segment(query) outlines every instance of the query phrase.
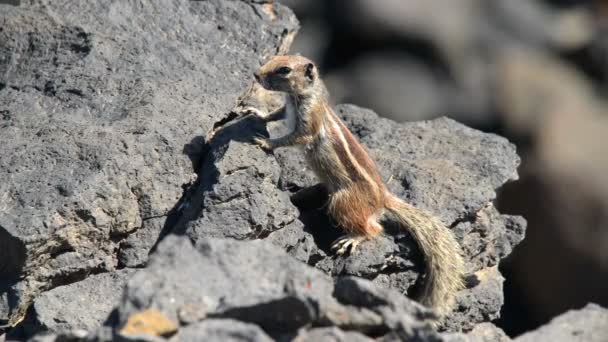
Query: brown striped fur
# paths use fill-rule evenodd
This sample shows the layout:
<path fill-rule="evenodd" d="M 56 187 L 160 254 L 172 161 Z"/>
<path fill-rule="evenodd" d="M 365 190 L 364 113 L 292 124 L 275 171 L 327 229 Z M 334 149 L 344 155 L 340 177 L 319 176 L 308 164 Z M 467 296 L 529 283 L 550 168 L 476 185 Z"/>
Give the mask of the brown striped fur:
<path fill-rule="evenodd" d="M 453 305 L 455 293 L 461 288 L 464 265 L 459 245 L 450 230 L 428 212 L 416 208 L 400 200 L 388 191 L 373 160 L 328 104 L 327 93 L 316 68 L 310 60 L 300 56 L 274 56 L 255 73 L 257 80 L 267 89 L 286 93 L 285 106 L 280 113 L 273 113 L 266 117 L 268 121 L 286 116 L 292 131 L 283 137 L 272 139 L 255 138 L 256 143 L 267 149 L 296 145 L 302 145 L 309 166 L 329 191 L 328 211 L 341 227 L 349 233 L 350 238 L 342 239 L 340 244 L 351 240 L 354 244 L 344 244 L 339 253 L 350 245 L 352 253 L 359 242 L 377 236 L 384 231 L 378 220 L 383 217 L 395 220 L 412 234 L 425 258 L 426 268 L 425 283 L 420 296 L 421 303 L 436 309 L 440 316 L 447 314 Z"/>

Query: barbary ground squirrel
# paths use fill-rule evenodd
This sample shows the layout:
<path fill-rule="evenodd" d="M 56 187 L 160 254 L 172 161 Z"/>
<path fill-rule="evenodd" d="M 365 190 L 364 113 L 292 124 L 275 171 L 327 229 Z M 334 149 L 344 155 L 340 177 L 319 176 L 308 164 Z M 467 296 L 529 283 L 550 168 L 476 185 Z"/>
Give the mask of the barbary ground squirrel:
<path fill-rule="evenodd" d="M 376 237 L 384 231 L 379 221 L 391 220 L 408 231 L 415 239 L 425 259 L 426 269 L 424 284 L 418 299 L 424 304 L 435 309 L 441 318 L 453 307 L 455 293 L 463 286 L 464 263 L 460 247 L 453 235 L 436 217 L 401 200 L 389 192 L 375 164 L 366 151 L 328 104 L 327 93 L 316 67 L 311 61 L 301 56 L 274 56 L 254 74 L 256 79 L 267 90 L 277 91 L 286 93 L 284 107 L 267 115 L 254 108 L 254 113 L 267 122 L 286 118 L 291 133 L 275 139 L 255 138 L 255 143 L 268 150 L 280 147 L 298 145 L 303 146 L 306 161 L 329 192 L 328 212 L 333 218 L 348 234 L 332 243 L 332 250 L 342 255 L 350 248 L 351 254 L 361 242 Z"/>

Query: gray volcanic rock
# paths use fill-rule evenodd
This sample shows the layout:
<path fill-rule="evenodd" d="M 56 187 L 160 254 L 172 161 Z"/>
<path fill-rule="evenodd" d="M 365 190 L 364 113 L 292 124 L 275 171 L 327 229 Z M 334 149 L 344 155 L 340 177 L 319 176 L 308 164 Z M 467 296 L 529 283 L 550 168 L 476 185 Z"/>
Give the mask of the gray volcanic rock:
<path fill-rule="evenodd" d="M 67 285 L 57 287 L 38 296 L 33 303 L 31 316 L 32 322 L 26 322 L 25 330 L 34 331 L 42 331 L 47 330 L 59 332 L 63 331 L 80 330 L 89 331 L 98 328 L 120 301 L 124 286 L 128 278 L 137 271 L 131 269 L 123 269 L 123 270 L 90 276 L 84 280 Z"/>
<path fill-rule="evenodd" d="M 167 217 L 165 216 L 151 218 L 145 221 L 145 229 L 139 229 L 128 236 L 120 242 L 120 247 L 117 254 L 119 266 L 134 267 L 139 267 L 146 264 L 151 247 L 159 238 L 167 221 Z"/>
<path fill-rule="evenodd" d="M 445 342 L 507 342 L 512 340 L 499 328 L 491 323 L 482 323 L 475 326 L 470 332 L 466 334 L 462 333 L 445 333 L 441 334 L 441 336 Z"/>
<path fill-rule="evenodd" d="M 130 279 L 125 291 L 125 298 L 118 308 L 119 325 L 123 326 L 131 315 L 150 307 L 155 307 L 176 323 L 180 320 L 179 312 L 188 306 L 188 312 L 204 312 L 205 316 L 233 318 L 259 323 L 272 324 L 264 327 L 269 330 L 289 330 L 320 319 L 313 307 L 327 305 L 331 294 L 332 284 L 324 274 L 288 258 L 282 257 L 280 250 L 260 241 L 245 243 L 232 240 L 201 239 L 195 247 L 188 239 L 169 236 L 162 241 L 147 268 Z M 267 315 L 271 315 L 276 321 L 271 320 Z"/>
<path fill-rule="evenodd" d="M 392 331 L 399 331 L 404 327 L 404 323 L 411 328 L 420 325 L 420 322 L 412 320 L 412 316 L 418 319 L 423 318 L 433 318 L 435 315 L 429 313 L 428 309 L 405 297 L 400 293 L 393 290 L 381 288 L 373 283 L 358 277 L 342 277 L 337 279 L 333 295 L 343 304 L 360 307 L 369 308 L 380 313 L 385 325 Z"/>
<path fill-rule="evenodd" d="M 500 311 L 504 302 L 503 287 L 503 283 L 504 279 L 496 267 L 490 267 L 478 271 L 468 276 L 466 280 L 467 284 L 467 288 L 461 291 L 456 299 L 456 306 L 453 313 L 447 317 L 443 323 L 443 328 L 449 331 L 470 331 L 477 323 L 492 321 L 500 317 Z"/>
<path fill-rule="evenodd" d="M 477 325 L 472 329 L 468 335 L 470 337 L 481 341 L 494 342 L 506 342 L 511 340 L 500 328 L 491 323 L 482 323 Z"/>
<path fill-rule="evenodd" d="M 435 214 L 448 224 L 463 220 L 472 216 L 496 197 L 495 190 L 508 181 L 518 179 L 517 170 L 520 160 L 515 151 L 515 146 L 502 137 L 474 130 L 447 118 L 403 124 L 396 124 L 391 120 L 380 118 L 374 112 L 351 105 L 343 105 L 336 108 L 348 126 L 368 149 L 378 164 L 389 186 L 394 193 L 415 205 Z"/>
<path fill-rule="evenodd" d="M 249 142 L 250 138 L 263 128 L 251 117 L 246 117 L 219 132 L 208 144 L 209 150 L 201 169 L 202 173 L 190 199 L 186 201 L 184 213 L 174 228 L 174 232 L 184 233 L 194 240 L 201 237 L 227 237 L 239 239 L 249 239 L 266 236 L 296 220 L 298 215 L 297 209 L 291 204 L 288 194 L 280 190 L 276 185 L 280 175 L 280 167 L 274 158 Z"/>
<path fill-rule="evenodd" d="M 157 241 L 164 219 L 177 208 L 184 186 L 194 181 L 202 152 L 200 138 L 221 115 L 230 112 L 263 57 L 286 49 L 298 24 L 289 10 L 279 5 L 269 6 L 250 1 L 194 1 L 176 0 L 153 3 L 145 1 L 117 2 L 105 0 L 69 3 L 24 1 L 19 8 L 0 4 L 0 146 L 0 209 L 0 278 L 12 299 L 0 295 L 0 322 L 16 323 L 23 315 L 25 307 L 41 290 L 83 278 L 89 273 L 113 270 L 119 264 L 134 266 L 145 264 L 148 249 Z M 26 279 L 17 284 L 3 282 L 21 272 Z M 134 232 L 138 239 L 128 239 Z"/>
<path fill-rule="evenodd" d="M 530 342 L 549 341 L 554 342 L 567 341 L 575 342 L 579 341 L 592 342 L 608 341 L 608 309 L 599 306 L 595 304 L 589 304 L 580 310 L 571 310 L 555 318 L 545 325 L 533 331 L 523 334 L 514 340 L 518 342 Z"/>
<path fill-rule="evenodd" d="M 139 272 L 128 281 L 122 301 L 117 307 L 115 328 L 120 330 L 135 314 L 154 307 L 170 320 L 188 329 L 206 318 L 234 319 L 243 322 L 255 324 L 274 337 L 287 336 L 300 328 L 333 325 L 343 329 L 380 334 L 395 330 L 402 331 L 403 336 L 437 336 L 427 321 L 434 317 L 431 311 L 392 290 L 380 289 L 370 282 L 359 278 L 341 278 L 335 285 L 328 275 L 293 258 L 277 247 L 263 241 L 238 241 L 231 239 L 201 239 L 194 245 L 185 237 L 168 236 L 160 243 L 147 268 Z"/>
<path fill-rule="evenodd" d="M 190 341 L 194 342 L 199 341 L 222 342 L 268 342 L 273 341 L 262 329 L 255 325 L 241 322 L 229 319 L 210 319 L 195 324 L 189 325 L 180 331 L 176 337 L 180 341 Z"/>
<path fill-rule="evenodd" d="M 374 340 L 362 334 L 355 332 L 344 331 L 338 328 L 334 327 L 327 327 L 325 328 L 315 328 L 313 329 L 300 331 L 298 335 L 293 339 L 293 342 L 313 342 L 320 341 L 343 342 L 370 342 Z"/>

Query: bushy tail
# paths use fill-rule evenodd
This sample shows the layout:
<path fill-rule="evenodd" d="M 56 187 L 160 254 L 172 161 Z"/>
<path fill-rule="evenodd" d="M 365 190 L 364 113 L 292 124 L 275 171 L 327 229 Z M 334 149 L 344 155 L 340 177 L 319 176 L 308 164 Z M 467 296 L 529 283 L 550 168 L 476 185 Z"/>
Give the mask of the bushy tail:
<path fill-rule="evenodd" d="M 425 305 L 435 309 L 441 317 L 449 313 L 453 306 L 456 292 L 463 287 L 464 262 L 461 249 L 452 232 L 435 217 L 426 211 L 416 208 L 395 197 L 391 197 L 388 202 L 386 208 L 395 218 L 399 224 L 409 231 L 416 241 L 425 259 L 426 267 L 426 278 L 420 296 L 419 301 Z"/>

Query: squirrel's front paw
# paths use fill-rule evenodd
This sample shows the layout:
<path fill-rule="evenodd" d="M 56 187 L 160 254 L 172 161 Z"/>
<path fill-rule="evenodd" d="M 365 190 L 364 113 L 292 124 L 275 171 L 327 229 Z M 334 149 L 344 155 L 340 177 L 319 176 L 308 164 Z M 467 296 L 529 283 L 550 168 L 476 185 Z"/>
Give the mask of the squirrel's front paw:
<path fill-rule="evenodd" d="M 254 107 L 248 106 L 250 107 L 245 107 L 240 110 L 240 113 L 242 113 L 242 115 L 252 115 L 256 117 L 261 119 L 265 119 L 266 118 L 268 114 L 261 110 Z"/>
<path fill-rule="evenodd" d="M 259 136 L 253 138 L 253 143 L 261 147 L 265 150 L 270 151 L 272 150 L 272 146 L 269 141 L 269 139 Z"/>

